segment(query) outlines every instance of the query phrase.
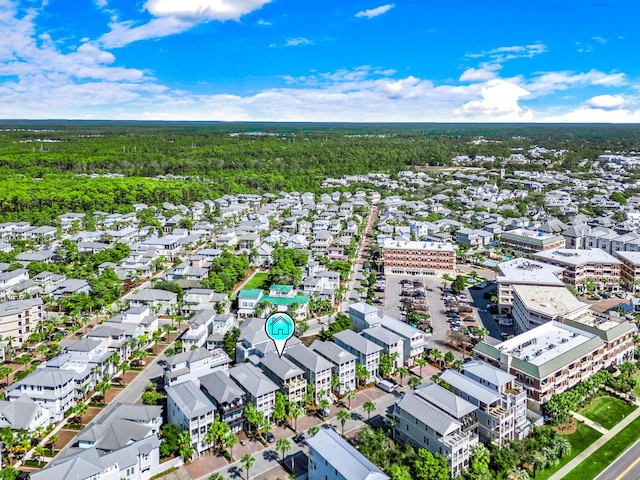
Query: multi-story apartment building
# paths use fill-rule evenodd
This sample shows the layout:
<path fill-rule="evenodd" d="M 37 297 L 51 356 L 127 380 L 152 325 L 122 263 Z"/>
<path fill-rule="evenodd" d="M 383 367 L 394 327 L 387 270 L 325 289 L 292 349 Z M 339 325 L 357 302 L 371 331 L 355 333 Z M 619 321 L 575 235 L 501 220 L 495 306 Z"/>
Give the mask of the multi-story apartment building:
<path fill-rule="evenodd" d="M 76 379 L 77 375 L 74 371 L 55 368 L 39 368 L 23 379 L 10 385 L 5 393 L 8 401 L 15 401 L 23 395 L 27 396 L 37 403 L 49 410 L 52 422 L 57 422 L 63 419 L 66 412 L 71 408 L 75 406 L 78 396 Z"/>
<path fill-rule="evenodd" d="M 393 275 L 419 275 L 432 276 L 441 275 L 446 273 L 451 274 L 455 271 L 456 261 L 456 255 L 454 246 L 450 244 L 437 242 L 402 241 L 386 239 L 383 245 L 383 261 L 385 273 Z"/>
<path fill-rule="evenodd" d="M 417 448 L 423 448 L 435 454 L 443 455 L 447 460 L 452 478 L 456 477 L 469 467 L 469 460 L 472 447 L 478 443 L 478 432 L 474 431 L 478 421 L 474 419 L 476 407 L 449 392 L 451 396 L 445 397 L 444 391 L 436 394 L 442 397 L 437 406 L 428 399 L 429 395 L 423 396 L 416 392 L 404 394 L 394 405 L 393 416 L 396 422 L 394 429 L 394 436 L 397 441 L 410 444 Z M 454 410 L 462 421 L 450 414 Z"/>
<path fill-rule="evenodd" d="M 388 476 L 384 473 L 333 430 L 327 429 L 322 429 L 308 439 L 309 450 L 308 463 L 308 480 L 389 480 Z"/>
<path fill-rule="evenodd" d="M 592 282 L 597 289 L 619 290 L 620 271 L 621 261 L 602 250 L 598 249 L 583 250 L 563 248 L 536 253 L 534 258 L 539 261 L 564 268 L 563 277 L 563 282 L 575 288 L 581 292 L 586 289 L 585 283 Z"/>
<path fill-rule="evenodd" d="M 516 377 L 484 362 L 474 360 L 464 365 L 462 373 L 451 369 L 446 370 L 439 376 L 452 387 L 456 395 L 476 406 L 480 441 L 502 445 L 507 441 L 521 439 L 529 433 L 530 423 L 526 418 L 527 406 L 527 398 L 524 389 L 514 381 Z"/>
<path fill-rule="evenodd" d="M 202 391 L 212 403 L 215 408 L 215 414 L 219 415 L 221 421 L 225 422 L 234 434 L 244 429 L 244 410 L 246 402 L 246 396 L 244 391 L 229 377 L 228 372 L 217 371 L 199 378 L 200 387 Z"/>
<path fill-rule="evenodd" d="M 253 404 L 257 411 L 262 412 L 268 420 L 272 420 L 272 418 L 275 402 L 275 393 L 279 390 L 277 385 L 264 375 L 258 367 L 248 363 L 236 365 L 229 370 L 231 378 L 245 391 L 247 401 Z"/>
<path fill-rule="evenodd" d="M 391 356 L 392 360 L 392 374 L 395 370 L 403 365 L 404 353 L 404 343 L 402 338 L 393 332 L 379 325 L 375 325 L 362 331 L 361 335 L 365 338 L 382 347 L 384 353 Z"/>
<path fill-rule="evenodd" d="M 314 400 L 317 404 L 321 398 L 329 396 L 331 392 L 331 375 L 333 367 L 332 363 L 314 351 L 302 344 L 297 344 L 286 348 L 285 352 L 285 356 L 304 371 L 304 374 L 308 384 L 312 386 L 314 390 Z"/>
<path fill-rule="evenodd" d="M 219 349 L 210 352 L 204 348 L 199 348 L 190 350 L 168 357 L 165 361 L 164 376 L 165 385 L 176 385 L 185 381 L 196 379 L 204 375 L 220 370 L 228 370 L 231 360 L 223 349 Z"/>
<path fill-rule="evenodd" d="M 520 333 L 530 330 L 544 323 L 561 318 L 580 315 L 588 310 L 589 304 L 579 300 L 564 286 L 554 286 L 550 287 L 526 285 L 516 285 L 512 288 L 513 296 L 512 313 L 516 331 Z"/>
<path fill-rule="evenodd" d="M 512 249 L 514 252 L 525 256 L 552 249 L 561 248 L 565 248 L 565 240 L 563 236 L 550 234 L 538 231 L 529 230 L 522 228 L 511 230 L 502 233 L 500 237 L 500 242 L 503 250 Z"/>
<path fill-rule="evenodd" d="M 356 357 L 344 349 L 332 342 L 326 342 L 319 340 L 315 340 L 311 345 L 311 349 L 329 361 L 333 366 L 333 373 L 338 377 L 340 384 L 337 391 L 342 394 L 349 390 L 355 391 L 356 385 L 355 369 L 356 361 Z"/>
<path fill-rule="evenodd" d="M 499 264 L 496 279 L 498 286 L 498 310 L 500 314 L 507 315 L 511 314 L 513 299 L 513 286 L 518 285 L 547 286 L 565 286 L 561 278 L 564 269 L 561 267 L 531 260 L 521 258 L 517 258 Z"/>
<path fill-rule="evenodd" d="M 12 301 L 0 304 L 0 335 L 5 339 L 12 338 L 12 344 L 20 346 L 26 339 L 43 317 L 44 313 L 43 302 L 42 298 L 32 298 L 34 299 L 18 300 Z"/>
<path fill-rule="evenodd" d="M 380 353 L 384 348 L 351 330 L 343 330 L 334 334 L 334 342 L 339 346 L 351 353 L 356 357 L 356 362 L 364 366 L 369 374 L 369 378 L 365 382 L 370 383 L 376 381 L 379 377 L 379 365 Z"/>
<path fill-rule="evenodd" d="M 633 336 L 636 330 L 635 326 L 629 322 L 617 318 L 588 311 L 582 315 L 572 319 L 564 318 L 562 322 L 550 321 L 496 345 L 480 342 L 474 349 L 474 358 L 487 362 L 515 376 L 527 393 L 529 408 L 538 413 L 553 394 L 565 391 L 581 382 L 600 370 L 632 358 L 634 349 Z"/>
<path fill-rule="evenodd" d="M 627 289 L 634 291 L 637 290 L 640 283 L 640 252 L 626 252 L 618 251 L 615 256 L 621 261 L 620 272 L 621 279 Z"/>
<path fill-rule="evenodd" d="M 349 315 L 356 332 L 361 332 L 368 328 L 377 325 L 397 335 L 403 340 L 402 344 L 401 361 L 403 364 L 412 365 L 416 357 L 421 355 L 429 344 L 425 339 L 424 332 L 410 325 L 395 318 L 383 314 L 382 310 L 362 302 L 349 305 Z"/>
<path fill-rule="evenodd" d="M 191 380 L 171 386 L 165 387 L 167 398 L 167 418 L 168 422 L 175 425 L 182 431 L 188 431 L 190 435 L 194 449 L 199 454 L 208 449 L 210 445 L 205 440 L 206 435 L 209 428 L 213 423 L 215 418 L 215 407 L 205 394 L 200 390 L 198 381 Z"/>
<path fill-rule="evenodd" d="M 300 404 L 302 402 L 307 389 L 307 382 L 304 376 L 304 371 L 285 357 L 281 357 L 275 352 L 271 352 L 259 360 L 259 365 L 265 375 L 279 387 L 280 391 L 290 403 L 296 403 Z"/>

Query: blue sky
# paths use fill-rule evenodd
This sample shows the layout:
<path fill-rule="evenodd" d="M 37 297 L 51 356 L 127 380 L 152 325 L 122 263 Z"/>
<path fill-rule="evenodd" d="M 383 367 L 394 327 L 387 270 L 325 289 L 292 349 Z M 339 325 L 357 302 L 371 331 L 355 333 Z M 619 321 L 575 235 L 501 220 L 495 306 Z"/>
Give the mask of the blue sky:
<path fill-rule="evenodd" d="M 158 119 L 177 120 L 276 121 L 482 122 L 487 121 L 640 122 L 640 64 L 637 53 L 640 40 L 636 25 L 640 4 L 630 0 L 593 1 L 555 0 L 507 2 L 502 0 L 445 2 L 432 0 L 357 1 L 263 0 L 0 0 L 0 111 L 0 118 Z"/>

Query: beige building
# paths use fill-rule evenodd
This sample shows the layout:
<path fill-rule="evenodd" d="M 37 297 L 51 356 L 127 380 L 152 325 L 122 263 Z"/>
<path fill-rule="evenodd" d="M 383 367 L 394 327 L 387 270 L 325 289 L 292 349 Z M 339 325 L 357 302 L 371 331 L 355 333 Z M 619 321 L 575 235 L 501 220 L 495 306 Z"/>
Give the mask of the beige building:
<path fill-rule="evenodd" d="M 571 285 L 580 292 L 586 290 L 586 283 L 593 281 L 595 288 L 614 291 L 619 289 L 620 270 L 622 262 L 611 255 L 599 249 L 584 250 L 580 249 L 567 249 L 561 248 L 537 253 L 534 257 L 539 261 L 564 268 L 563 281 L 566 285 Z"/>
<path fill-rule="evenodd" d="M 517 382 L 521 384 L 527 393 L 529 408 L 538 413 L 542 412 L 542 407 L 554 393 L 561 393 L 571 388 L 600 370 L 632 358 L 634 347 L 633 337 L 636 331 L 635 326 L 630 322 L 606 315 L 598 314 L 590 310 L 575 318 L 548 322 L 499 344 L 491 345 L 483 341 L 476 345 L 473 354 L 474 358 L 483 360 L 515 376 Z"/>
<path fill-rule="evenodd" d="M 555 286 L 549 287 L 525 285 L 515 285 L 513 289 L 513 297 L 512 314 L 517 332 L 521 333 L 537 327 L 547 322 L 564 318 L 573 318 L 586 312 L 590 305 L 577 299 L 565 286 Z"/>
<path fill-rule="evenodd" d="M 539 231 L 534 231 L 521 228 L 503 232 L 500 237 L 500 242 L 503 250 L 510 249 L 517 253 L 524 255 L 531 255 L 535 253 L 552 249 L 561 248 L 565 248 L 565 240 L 563 236 L 559 235 L 555 235 Z"/>
<path fill-rule="evenodd" d="M 620 266 L 620 276 L 626 288 L 633 291 L 637 290 L 640 283 L 640 252 L 626 252 L 618 251 L 616 254 L 617 258 L 622 262 Z"/>
<path fill-rule="evenodd" d="M 383 260 L 385 273 L 393 275 L 416 275 L 435 276 L 454 272 L 456 264 L 456 252 L 452 244 L 438 242 L 404 241 L 386 239 L 383 245 Z"/>
<path fill-rule="evenodd" d="M 34 331 L 35 327 L 44 316 L 44 308 L 42 298 L 33 298 L 35 299 L 17 300 L 0 304 L 0 335 L 5 339 L 13 337 L 13 344 L 22 345 L 26 340 L 30 333 Z"/>
<path fill-rule="evenodd" d="M 499 264 L 496 279 L 498 286 L 498 310 L 500 314 L 507 315 L 511 314 L 513 299 L 513 286 L 518 285 L 543 286 L 564 286 L 562 279 L 563 268 L 557 266 L 522 258 L 517 258 Z"/>

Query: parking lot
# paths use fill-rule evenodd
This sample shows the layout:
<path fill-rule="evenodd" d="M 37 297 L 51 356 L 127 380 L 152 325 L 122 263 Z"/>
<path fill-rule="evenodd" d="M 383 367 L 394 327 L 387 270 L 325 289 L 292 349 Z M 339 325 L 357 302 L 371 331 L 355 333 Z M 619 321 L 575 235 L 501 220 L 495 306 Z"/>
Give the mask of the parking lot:
<path fill-rule="evenodd" d="M 497 287 L 493 284 L 488 284 L 485 288 L 477 289 L 471 288 L 468 290 L 470 295 L 477 310 L 477 314 L 481 322 L 489 332 L 489 336 L 501 341 L 507 337 L 515 334 L 515 330 L 513 326 L 499 325 L 494 316 L 487 307 L 490 303 L 490 298 L 485 298 L 485 293 L 494 291 Z"/>

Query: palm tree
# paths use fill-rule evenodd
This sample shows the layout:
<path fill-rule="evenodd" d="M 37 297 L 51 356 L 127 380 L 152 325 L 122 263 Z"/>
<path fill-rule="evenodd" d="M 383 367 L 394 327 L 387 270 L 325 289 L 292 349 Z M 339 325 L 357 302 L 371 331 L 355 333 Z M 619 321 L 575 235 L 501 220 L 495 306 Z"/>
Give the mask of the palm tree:
<path fill-rule="evenodd" d="M 230 456 L 233 457 L 232 453 L 232 449 L 238 442 L 239 441 L 237 435 L 229 431 L 227 435 L 225 437 L 223 442 L 224 446 L 224 448 L 228 450 Z"/>
<path fill-rule="evenodd" d="M 415 376 L 411 376 L 409 379 L 408 383 L 410 387 L 414 390 L 421 384 L 421 380 L 420 378 Z"/>
<path fill-rule="evenodd" d="M 320 427 L 316 425 L 314 425 L 308 429 L 308 432 L 309 436 L 314 436 L 320 429 Z"/>
<path fill-rule="evenodd" d="M 120 369 L 122 372 L 122 382 L 123 386 L 126 385 L 126 381 L 125 376 L 127 371 L 130 370 L 130 366 L 129 362 L 125 361 L 120 365 Z"/>
<path fill-rule="evenodd" d="M 457 359 L 453 362 L 452 366 L 455 370 L 460 371 L 461 371 L 464 364 L 464 361 L 461 359 Z"/>
<path fill-rule="evenodd" d="M 355 375 L 357 379 L 361 382 L 361 385 L 365 383 L 368 379 L 370 375 L 368 371 L 362 364 L 358 363 L 356 365 Z"/>
<path fill-rule="evenodd" d="M 429 354 L 433 361 L 433 362 L 438 364 L 438 365 L 442 364 L 440 362 L 444 355 L 441 351 L 437 349 L 432 349 Z"/>
<path fill-rule="evenodd" d="M 427 361 L 422 357 L 417 357 L 415 361 L 415 365 L 419 367 L 419 374 L 421 378 L 422 376 L 422 369 L 425 365 L 426 367 Z"/>
<path fill-rule="evenodd" d="M 408 375 L 409 373 L 408 369 L 406 367 L 402 366 L 397 369 L 397 372 L 400 378 L 400 384 L 402 387 L 402 382 L 404 377 Z"/>
<path fill-rule="evenodd" d="M 330 404 L 329 400 L 325 397 L 323 397 L 318 403 L 318 407 L 322 412 L 322 417 L 325 422 L 326 418 L 325 412 L 328 412 L 330 408 Z"/>
<path fill-rule="evenodd" d="M 289 413 L 290 417 L 294 419 L 294 428 L 297 433 L 297 419 L 302 416 L 304 412 L 303 411 L 301 407 L 296 403 L 294 403 L 290 405 L 289 409 Z"/>
<path fill-rule="evenodd" d="M 520 469 L 516 467 L 512 467 L 512 468 L 508 470 L 506 476 L 505 475 L 505 480 L 529 480 L 529 474 L 524 470 Z"/>
<path fill-rule="evenodd" d="M 81 404 L 76 405 L 72 410 L 74 417 L 74 418 L 77 422 L 74 423 L 80 423 L 78 424 L 82 425 L 82 416 L 86 413 L 88 409 L 88 405 L 84 403 L 79 403 Z"/>
<path fill-rule="evenodd" d="M 344 395 L 344 396 L 348 401 L 348 407 L 350 411 L 351 409 L 351 401 L 354 400 L 355 400 L 356 396 L 355 392 L 352 390 L 347 390 Z"/>
<path fill-rule="evenodd" d="M 48 444 L 50 447 L 53 452 L 55 448 L 55 443 L 57 442 L 59 438 L 58 434 L 54 433 L 49 436 Z"/>
<path fill-rule="evenodd" d="M 344 428 L 346 421 L 350 419 L 351 418 L 351 414 L 349 411 L 345 410 L 339 410 L 337 414 L 337 418 L 340 422 L 342 427 L 342 436 L 344 436 Z"/>
<path fill-rule="evenodd" d="M 45 450 L 44 446 L 40 444 L 39 444 L 35 447 L 34 452 L 34 454 L 35 458 L 38 463 L 41 463 L 44 456 Z"/>
<path fill-rule="evenodd" d="M 365 402 L 363 405 L 364 410 L 367 412 L 368 416 L 368 420 L 369 422 L 371 413 L 376 410 L 376 406 L 374 402 L 369 400 L 370 401 Z"/>
<path fill-rule="evenodd" d="M 209 476 L 208 480 L 228 480 L 228 479 L 218 472 L 216 472 Z"/>
<path fill-rule="evenodd" d="M 291 449 L 291 442 L 286 438 L 281 438 L 277 440 L 275 449 L 278 451 L 282 453 L 282 463 L 284 463 L 284 457 L 286 452 Z"/>
<path fill-rule="evenodd" d="M 249 480 L 249 473 L 250 469 L 253 465 L 255 463 L 255 459 L 251 454 L 247 453 L 241 458 L 241 462 L 243 469 L 245 469 L 247 476 L 247 480 Z"/>
<path fill-rule="evenodd" d="M 190 436 L 188 431 L 182 431 L 178 437 L 177 441 L 179 454 L 185 462 L 189 462 L 192 457 L 194 453 L 194 449 L 192 444 L 192 440 Z"/>
<path fill-rule="evenodd" d="M 571 444 L 566 437 L 558 435 L 553 441 L 553 446 L 560 458 L 571 453 L 572 448 Z"/>

